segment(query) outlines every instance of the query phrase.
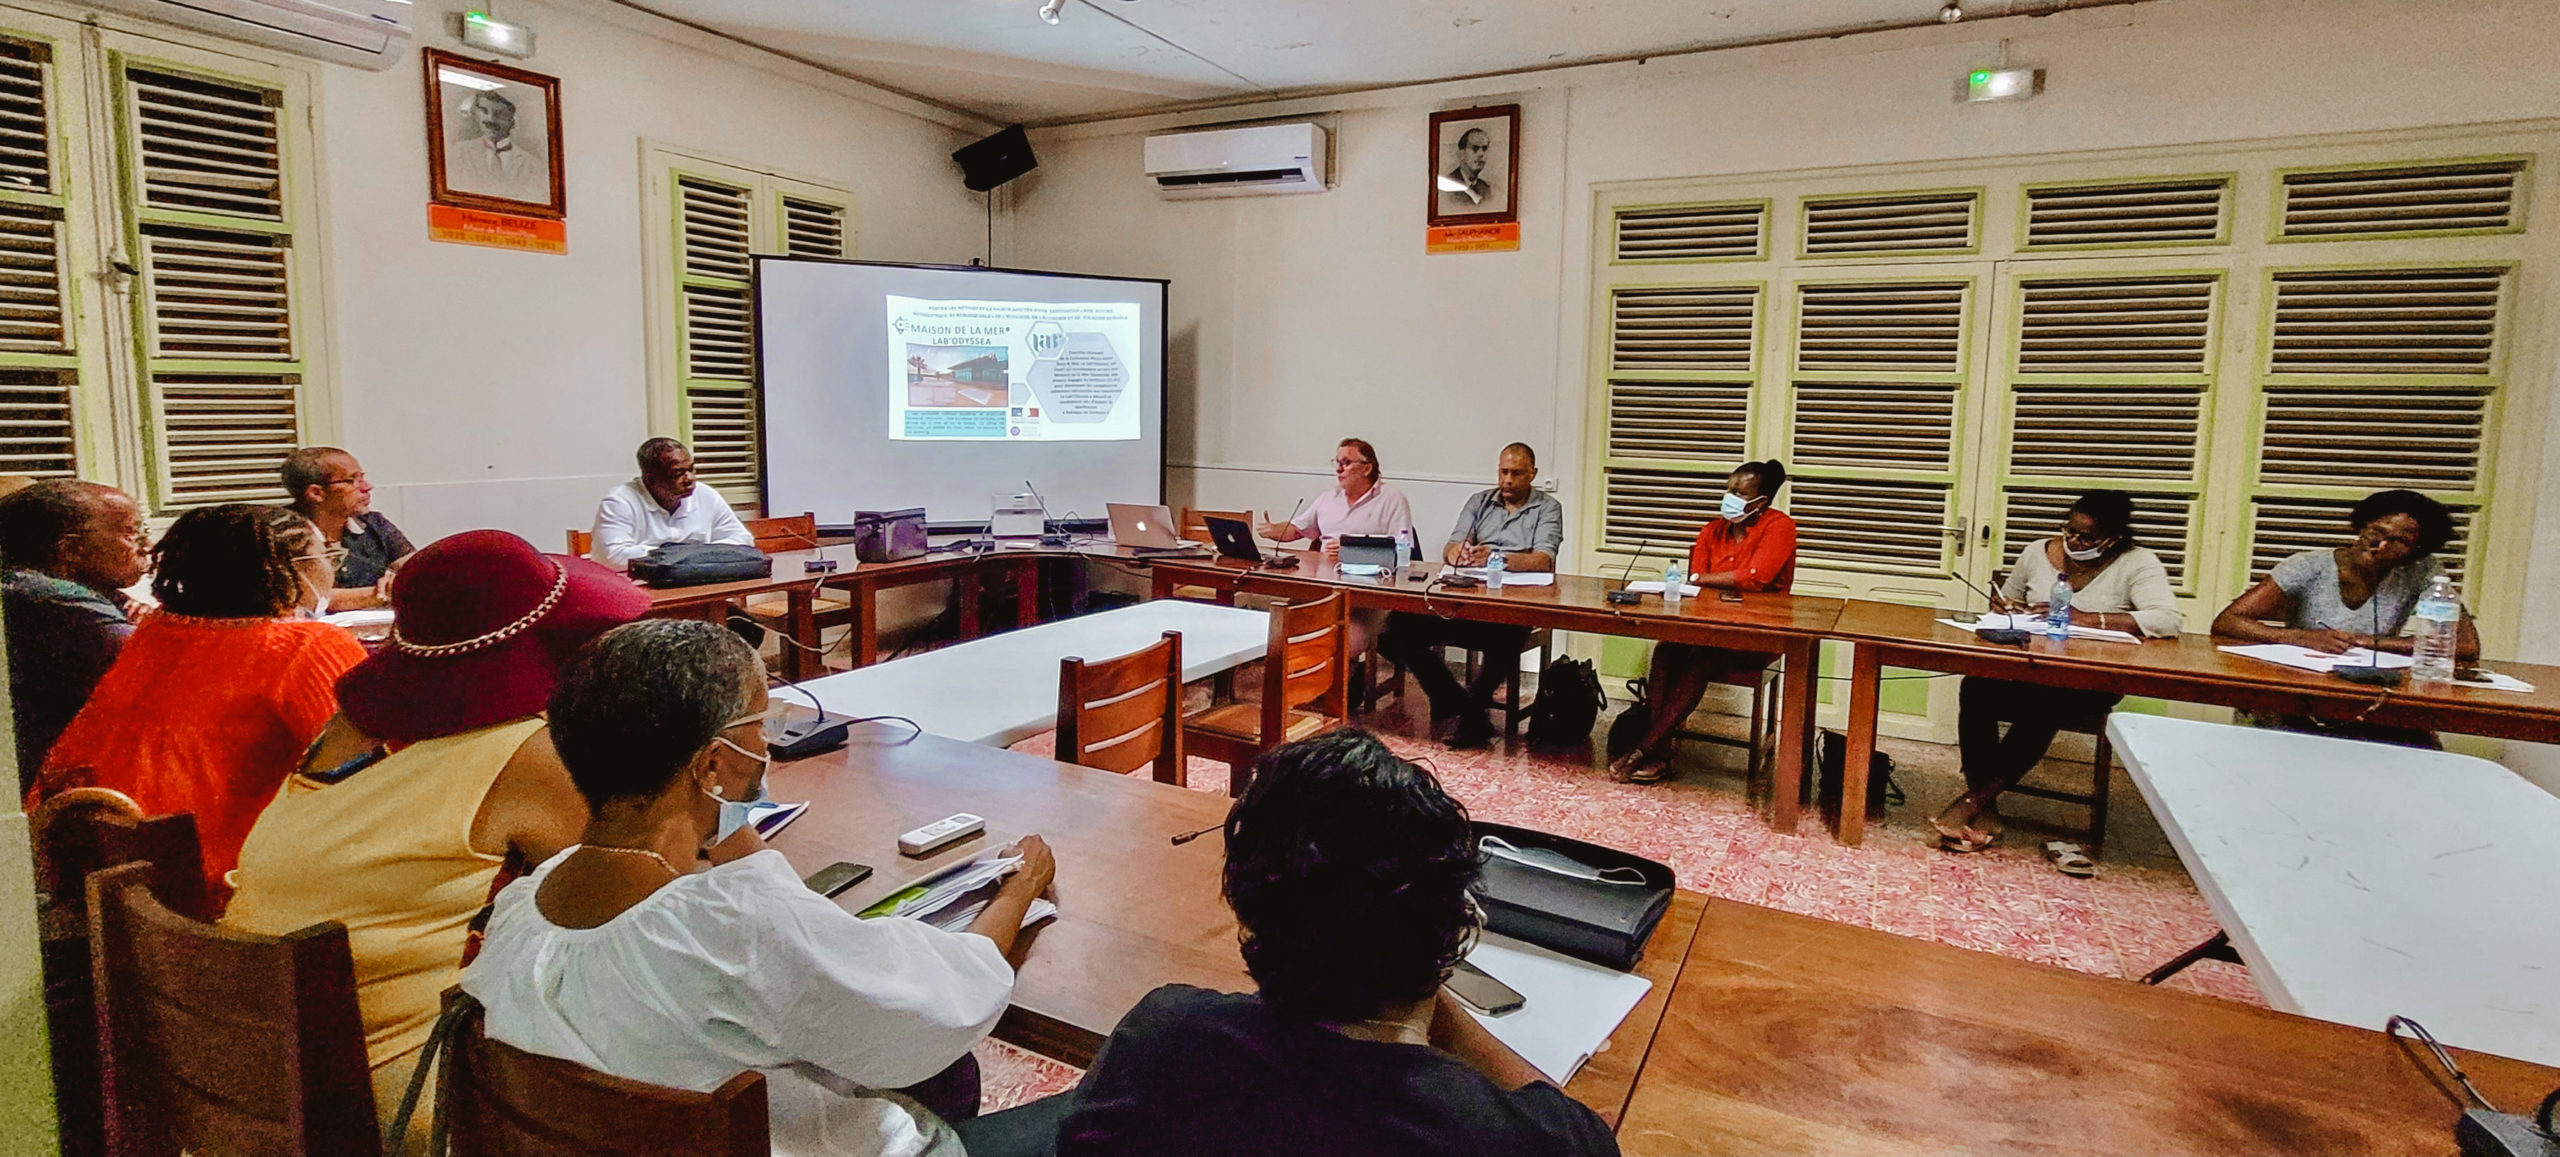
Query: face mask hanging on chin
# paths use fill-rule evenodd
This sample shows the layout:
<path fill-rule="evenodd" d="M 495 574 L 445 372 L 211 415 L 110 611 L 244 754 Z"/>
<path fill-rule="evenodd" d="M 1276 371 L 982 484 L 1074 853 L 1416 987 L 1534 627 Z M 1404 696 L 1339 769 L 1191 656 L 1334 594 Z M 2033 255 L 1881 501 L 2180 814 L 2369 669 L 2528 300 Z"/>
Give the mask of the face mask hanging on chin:
<path fill-rule="evenodd" d="M 2107 551 L 2107 547 L 2102 547 L 2083 550 L 2075 550 L 2066 546 L 2064 552 L 2067 559 L 2078 562 L 2088 562 L 2095 561 L 2103 557 Z"/>

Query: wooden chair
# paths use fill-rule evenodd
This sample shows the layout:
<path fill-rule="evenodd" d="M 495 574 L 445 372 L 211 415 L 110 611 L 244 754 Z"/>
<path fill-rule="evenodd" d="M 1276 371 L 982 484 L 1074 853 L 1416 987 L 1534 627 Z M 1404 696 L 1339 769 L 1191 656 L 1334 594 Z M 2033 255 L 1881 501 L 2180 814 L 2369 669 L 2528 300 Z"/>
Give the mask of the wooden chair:
<path fill-rule="evenodd" d="M 1187 540 L 1208 544 L 1213 543 L 1214 539 L 1209 532 L 1206 520 L 1210 517 L 1219 517 L 1245 522 L 1249 527 L 1252 523 L 1251 512 L 1238 510 L 1220 510 L 1184 507 L 1180 520 L 1180 537 Z"/>
<path fill-rule="evenodd" d="M 1537 669 L 1542 670 L 1554 655 L 1552 629 L 1544 627 L 1534 627 L 1529 630 L 1517 655 L 1491 656 L 1479 648 L 1467 648 L 1463 682 L 1472 684 L 1481 663 L 1499 659 L 1511 665 L 1506 679 L 1504 697 L 1489 705 L 1503 714 L 1506 739 L 1516 739 L 1524 710 L 1528 706 L 1521 701 L 1521 681 L 1519 656 L 1535 651 L 1538 655 Z M 1402 672 L 1399 666 L 1392 689 L 1400 701 L 1402 694 Z M 1435 655 L 1446 648 L 1434 648 Z"/>
<path fill-rule="evenodd" d="M 151 864 L 131 863 L 93 873 L 87 884 L 108 1151 L 123 1157 L 173 1157 L 181 1152 L 286 1154 L 331 1157 L 382 1152 L 346 930 L 332 921 L 279 937 L 258 936 L 197 922 L 168 909 L 150 891 Z"/>
<path fill-rule="evenodd" d="M 1241 796 L 1255 759 L 1279 746 L 1318 735 L 1344 725 L 1347 706 L 1347 599 L 1337 592 L 1303 605 L 1280 600 L 1269 607 L 1270 627 L 1260 702 L 1216 705 L 1185 717 L 1183 741 L 1192 753 L 1229 764 L 1231 795 Z"/>
<path fill-rule="evenodd" d="M 771 1152 L 767 1086 L 761 1073 L 744 1071 L 707 1094 L 666 1088 L 604 1074 L 564 1060 L 532 1054 L 486 1037 L 479 1004 L 457 990 L 447 993 L 448 1006 L 463 1005 L 440 1071 L 441 1103 L 453 1157 L 766 1157 Z"/>
<path fill-rule="evenodd" d="M 1063 761 L 1125 774 L 1152 763 L 1156 781 L 1179 785 L 1187 782 L 1181 702 L 1183 683 L 1179 632 L 1165 631 L 1158 643 L 1126 655 L 1092 662 L 1073 656 L 1061 661 L 1055 757 Z"/>
<path fill-rule="evenodd" d="M 566 532 L 566 554 L 577 557 L 590 557 L 593 546 L 593 536 L 591 532 L 572 529 Z"/>
<path fill-rule="evenodd" d="M 815 548 L 820 544 L 814 512 L 797 516 L 741 520 L 755 539 L 756 548 L 767 553 Z M 744 613 L 757 622 L 788 636 L 789 596 L 779 592 L 748 597 L 743 604 Z M 824 582 L 813 606 L 815 625 L 819 630 L 852 624 L 852 596 L 827 594 Z"/>
<path fill-rule="evenodd" d="M 1775 687 L 1782 666 L 1774 663 L 1762 669 L 1731 674 L 1716 680 L 1717 685 L 1749 689 L 1751 693 L 1749 716 L 1750 727 L 1747 738 L 1738 741 L 1728 736 L 1685 730 L 1676 733 L 1681 737 L 1719 745 L 1741 747 L 1746 751 L 1745 777 L 1756 775 L 1764 759 L 1772 755 L 1777 734 L 1779 697 Z"/>
<path fill-rule="evenodd" d="M 2088 809 L 2088 824 L 2084 837 L 2093 860 L 2101 854 L 2106 833 L 2112 760 L 2112 748 L 2106 733 L 2106 711 L 2093 716 L 2074 719 L 2062 725 L 2061 731 L 2093 735 L 2095 742 L 2092 765 L 2093 779 L 2088 792 L 2078 792 L 2058 787 L 2037 786 L 2023 782 L 2008 789 L 2017 794 L 2081 805 Z"/>
<path fill-rule="evenodd" d="M 105 1153 L 100 1054 L 88 929 L 86 879 L 96 871 L 139 860 L 153 864 L 152 888 L 171 908 L 194 916 L 205 911 L 199 842 L 191 813 L 145 818 L 132 799 L 109 789 L 90 787 L 62 793 L 40 806 L 31 822 L 41 936 L 40 953 L 62 1157 L 99 1157 Z"/>

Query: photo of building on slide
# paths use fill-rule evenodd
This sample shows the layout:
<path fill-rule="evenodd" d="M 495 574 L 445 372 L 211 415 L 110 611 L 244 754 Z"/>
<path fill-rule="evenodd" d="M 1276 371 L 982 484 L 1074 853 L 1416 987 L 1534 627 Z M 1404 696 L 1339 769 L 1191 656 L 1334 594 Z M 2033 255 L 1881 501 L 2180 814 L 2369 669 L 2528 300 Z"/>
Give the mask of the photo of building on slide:
<path fill-rule="evenodd" d="M 1008 349 L 1003 346 L 907 344 L 907 407 L 913 409 L 1004 409 L 1009 403 Z"/>

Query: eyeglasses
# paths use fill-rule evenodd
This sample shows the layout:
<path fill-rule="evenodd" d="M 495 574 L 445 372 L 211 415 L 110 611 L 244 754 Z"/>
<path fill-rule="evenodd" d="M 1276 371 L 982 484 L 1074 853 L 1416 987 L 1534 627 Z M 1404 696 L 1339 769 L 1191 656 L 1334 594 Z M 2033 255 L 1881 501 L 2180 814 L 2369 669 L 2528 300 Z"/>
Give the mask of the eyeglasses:
<path fill-rule="evenodd" d="M 2060 529 L 2066 545 L 2076 545 L 2084 548 L 2111 541 L 2115 536 L 2104 532 L 2095 532 L 2084 534 L 2071 530 L 2067 524 Z"/>
<path fill-rule="evenodd" d="M 1332 463 L 1332 467 L 1337 470 L 1371 465 L 1366 460 L 1353 458 L 1337 458 Z"/>
<path fill-rule="evenodd" d="M 346 478 L 330 479 L 321 484 L 325 487 L 333 487 L 339 485 L 361 485 L 368 481 L 367 477 L 363 472 Z"/>
<path fill-rule="evenodd" d="M 297 556 L 296 561 L 322 561 L 334 568 L 342 565 L 349 558 L 349 551 L 343 547 L 332 546 L 324 548 L 322 554 Z"/>

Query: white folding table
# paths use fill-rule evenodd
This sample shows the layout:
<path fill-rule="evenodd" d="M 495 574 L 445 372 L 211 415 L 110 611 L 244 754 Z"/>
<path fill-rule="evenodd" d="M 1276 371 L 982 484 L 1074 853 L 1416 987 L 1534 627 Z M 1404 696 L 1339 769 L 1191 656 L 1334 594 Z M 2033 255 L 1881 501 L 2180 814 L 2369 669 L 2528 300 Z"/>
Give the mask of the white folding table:
<path fill-rule="evenodd" d="M 1099 613 L 1051 622 L 811 680 L 800 685 L 832 714 L 907 717 L 931 734 L 1001 747 L 1055 727 L 1060 663 L 1064 658 L 1107 659 L 1152 646 L 1165 630 L 1181 632 L 1184 680 L 1199 680 L 1262 657 L 1267 649 L 1268 612 L 1184 600 L 1158 599 Z M 781 692 L 784 702 L 800 701 L 796 694 Z"/>
<path fill-rule="evenodd" d="M 2468 756 L 2280 731 L 2120 713 L 2108 722 L 2113 745 L 2261 992 L 2276 1009 L 2377 1030 L 2396 1014 L 2415 1019 L 2446 1043 L 2549 1065 L 2560 1064 L 2560 800 L 2496 763 Z"/>

